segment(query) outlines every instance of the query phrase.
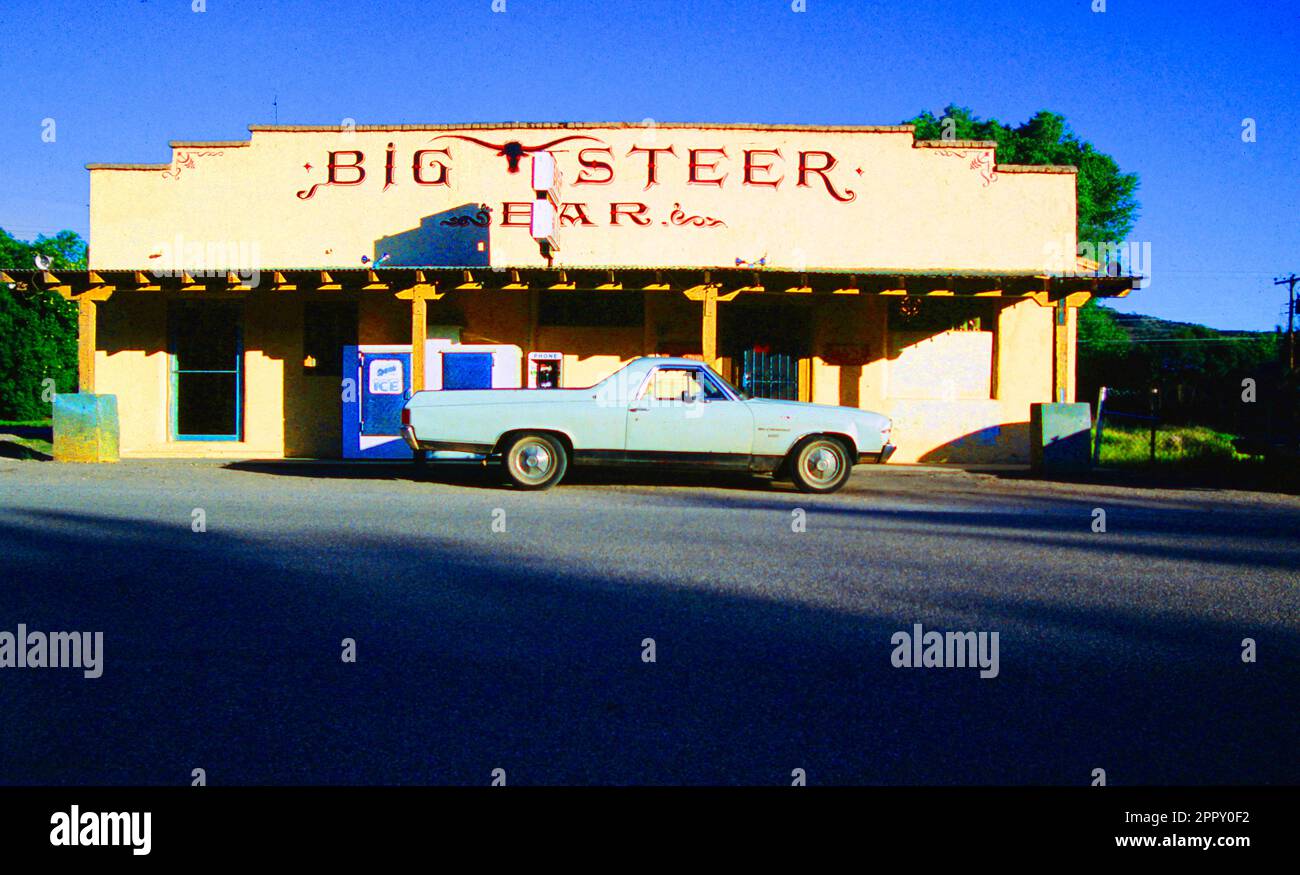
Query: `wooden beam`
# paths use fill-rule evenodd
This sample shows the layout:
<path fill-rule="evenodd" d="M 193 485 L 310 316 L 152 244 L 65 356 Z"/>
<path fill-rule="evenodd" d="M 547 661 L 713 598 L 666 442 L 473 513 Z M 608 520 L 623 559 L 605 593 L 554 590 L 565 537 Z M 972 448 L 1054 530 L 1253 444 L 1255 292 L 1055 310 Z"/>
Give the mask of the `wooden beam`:
<path fill-rule="evenodd" d="M 813 290 L 809 282 L 807 273 L 805 272 L 800 274 L 800 283 L 798 287 L 793 287 L 785 289 L 787 293 L 806 294 L 811 294 Z"/>
<path fill-rule="evenodd" d="M 88 287 L 75 297 L 78 301 L 85 300 L 97 302 L 107 301 L 116 290 L 115 286 L 106 283 Z"/>
<path fill-rule="evenodd" d="M 422 391 L 425 387 L 424 383 L 425 361 L 425 348 L 427 336 L 427 299 L 417 294 L 411 300 L 411 341 L 412 345 L 411 368 L 411 383 L 413 392 Z"/>
<path fill-rule="evenodd" d="M 252 291 L 253 287 L 250 283 L 250 280 L 246 280 L 233 271 L 227 271 L 225 279 L 227 291 Z"/>
<path fill-rule="evenodd" d="M 507 290 L 528 290 L 530 287 L 528 283 L 521 281 L 521 275 L 517 269 L 510 269 L 509 274 L 509 281 L 501 287 Z"/>
<path fill-rule="evenodd" d="M 78 392 L 83 393 L 95 393 L 95 352 L 97 340 L 96 331 L 97 327 L 96 318 L 97 303 L 93 300 L 83 298 L 78 300 Z"/>
<path fill-rule="evenodd" d="M 905 296 L 907 293 L 907 282 L 906 278 L 902 276 L 894 277 L 895 285 L 891 288 L 882 288 L 879 293 L 883 295 L 898 296 Z"/>
<path fill-rule="evenodd" d="M 717 341 L 717 288 L 709 283 L 703 286 L 702 311 L 702 352 L 705 363 L 715 370 L 719 367 Z"/>
<path fill-rule="evenodd" d="M 1055 302 L 1052 315 L 1053 327 L 1053 389 L 1052 400 L 1059 403 L 1068 401 L 1072 393 L 1069 384 L 1069 334 L 1068 329 L 1069 309 L 1065 299 Z"/>
<path fill-rule="evenodd" d="M 404 300 L 438 300 L 445 296 L 446 292 L 440 291 L 436 282 L 421 282 L 396 292 L 395 297 Z"/>
<path fill-rule="evenodd" d="M 860 290 L 858 284 L 858 277 L 855 275 L 850 275 L 848 285 L 841 284 L 836 288 L 832 289 L 832 294 L 859 294 Z"/>
<path fill-rule="evenodd" d="M 570 280 L 566 270 L 558 270 L 558 281 L 548 284 L 547 288 L 554 290 L 576 290 L 576 282 Z"/>

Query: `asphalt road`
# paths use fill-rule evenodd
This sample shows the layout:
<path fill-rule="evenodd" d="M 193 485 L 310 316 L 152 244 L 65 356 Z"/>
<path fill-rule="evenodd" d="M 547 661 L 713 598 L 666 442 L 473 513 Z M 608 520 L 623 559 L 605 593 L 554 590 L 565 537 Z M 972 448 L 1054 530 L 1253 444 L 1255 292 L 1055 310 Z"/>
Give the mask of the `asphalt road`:
<path fill-rule="evenodd" d="M 1014 477 L 891 467 L 860 469 L 847 491 L 824 498 L 745 479 L 680 478 L 669 483 L 587 475 L 541 495 L 498 488 L 472 468 L 415 477 L 409 467 L 133 461 L 110 467 L 0 461 L 0 629 L 103 631 L 103 676 L 91 680 L 75 669 L 0 668 L 0 784 L 186 784 L 203 767 L 209 784 L 488 784 L 499 767 L 510 784 L 788 784 L 801 768 L 810 784 L 1086 784 L 1103 768 L 1109 784 L 1298 783 L 1300 676 L 1300 499 L 1277 496 L 1045 484 Z M 999 633 L 999 675 L 984 679 L 977 668 L 894 668 L 892 635 L 921 623 L 925 630 Z M 1257 662 L 1242 662 L 1242 639 L 1257 641 Z M 356 663 L 341 660 L 343 638 L 356 641 Z M 1094 508 L 1106 511 L 1106 532 L 1093 532 Z M 643 661 L 644 639 L 654 639 L 655 662 Z M 194 532 L 195 508 L 202 510 L 207 531 Z M 800 508 L 807 530 L 792 530 Z"/>

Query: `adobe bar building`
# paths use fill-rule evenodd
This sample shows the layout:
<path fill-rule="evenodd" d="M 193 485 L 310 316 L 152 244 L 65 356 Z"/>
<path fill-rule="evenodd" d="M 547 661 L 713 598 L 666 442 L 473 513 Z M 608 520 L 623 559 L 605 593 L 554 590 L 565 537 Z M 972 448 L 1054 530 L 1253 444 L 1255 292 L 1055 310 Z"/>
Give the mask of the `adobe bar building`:
<path fill-rule="evenodd" d="M 1074 168 L 999 165 L 992 142 L 917 142 L 910 126 L 656 125 L 566 123 L 331 127 L 252 126 L 248 141 L 175 142 L 167 164 L 91 164 L 89 271 L 38 274 L 34 280 L 79 302 L 81 391 L 117 396 L 122 456 L 323 457 L 367 455 L 410 390 L 482 386 L 583 387 L 639 355 L 696 355 L 752 394 L 874 409 L 894 418 L 898 461 L 1028 462 L 1030 403 L 1074 400 L 1076 311 L 1089 297 L 1126 295 L 1134 280 L 1079 270 L 1076 258 L 1076 181 Z"/>

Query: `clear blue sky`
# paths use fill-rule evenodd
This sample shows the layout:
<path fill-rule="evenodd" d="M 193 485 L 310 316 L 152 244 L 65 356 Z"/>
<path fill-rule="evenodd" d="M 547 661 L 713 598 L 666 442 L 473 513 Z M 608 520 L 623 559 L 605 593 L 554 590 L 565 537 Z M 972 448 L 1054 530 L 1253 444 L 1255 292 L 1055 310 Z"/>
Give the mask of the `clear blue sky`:
<path fill-rule="evenodd" d="M 889 124 L 954 101 L 984 115 L 1018 123 L 1040 108 L 1063 113 L 1077 132 L 1141 177 L 1142 216 L 1131 239 L 1151 243 L 1153 283 L 1116 307 L 1226 328 L 1270 328 L 1279 320 L 1285 296 L 1271 278 L 1300 268 L 1300 121 L 1300 7 L 1293 2 L 1106 0 L 1106 12 L 1091 12 L 1091 0 L 1026 0 L 1019 2 L 806 0 L 807 12 L 792 12 L 790 0 L 507 0 L 505 13 L 493 13 L 491 0 L 300 2 L 208 0 L 206 13 L 192 13 L 190 0 L 19 1 L 0 0 L 0 225 L 23 238 L 67 228 L 87 233 L 88 162 L 166 162 L 169 139 L 244 139 L 250 123 L 278 122 L 333 124 L 348 116 L 365 123 L 543 120 L 629 120 Z M 1242 142 L 1242 119 L 1256 119 L 1257 142 Z M 57 142 L 43 144 L 41 123 L 56 120 Z"/>

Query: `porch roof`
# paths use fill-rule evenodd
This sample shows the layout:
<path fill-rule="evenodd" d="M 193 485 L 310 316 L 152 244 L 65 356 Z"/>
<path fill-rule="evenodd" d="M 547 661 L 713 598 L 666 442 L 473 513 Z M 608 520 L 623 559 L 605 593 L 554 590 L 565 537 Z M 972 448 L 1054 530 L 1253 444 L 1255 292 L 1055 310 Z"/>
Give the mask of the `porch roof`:
<path fill-rule="evenodd" d="M 0 270 L 0 281 L 17 287 L 50 289 L 69 298 L 107 299 L 114 291 L 240 293 L 254 290 L 331 292 L 386 291 L 407 297 L 413 288 L 437 296 L 453 290 L 501 291 L 554 290 L 631 291 L 677 291 L 695 297 L 707 288 L 722 300 L 741 293 L 767 294 L 1032 297 L 1043 304 L 1063 300 L 1074 306 L 1090 297 L 1123 297 L 1141 285 L 1141 277 L 1093 272 L 1000 271 L 971 269 L 809 268 L 800 270 L 747 266 L 650 267 L 633 265 L 565 266 L 429 266 L 381 266 L 263 267 L 251 269 L 162 271 L 154 268 L 75 270 Z"/>

